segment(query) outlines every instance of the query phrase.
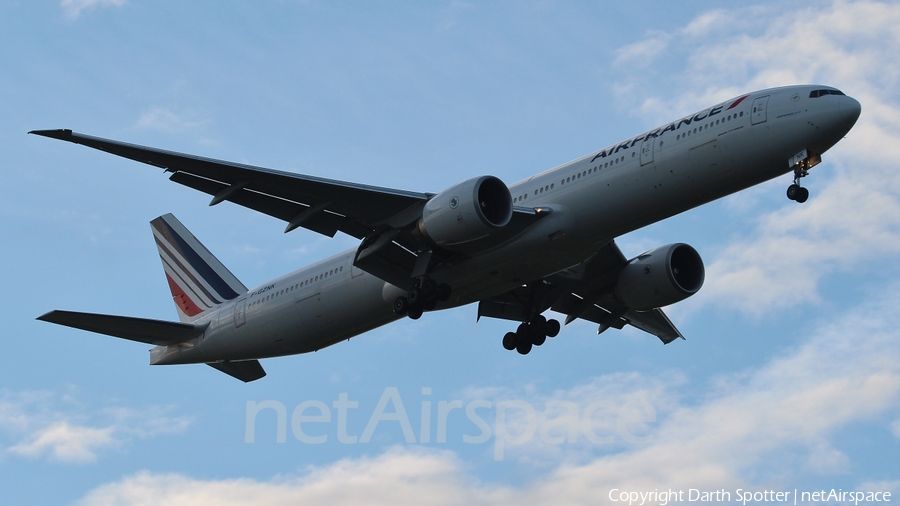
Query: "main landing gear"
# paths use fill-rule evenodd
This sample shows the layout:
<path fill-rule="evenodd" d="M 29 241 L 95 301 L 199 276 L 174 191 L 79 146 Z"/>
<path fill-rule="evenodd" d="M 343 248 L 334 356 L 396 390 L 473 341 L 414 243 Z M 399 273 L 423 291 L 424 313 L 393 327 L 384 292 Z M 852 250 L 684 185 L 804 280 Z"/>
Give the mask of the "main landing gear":
<path fill-rule="evenodd" d="M 450 286 L 444 283 L 439 284 L 427 277 L 423 277 L 417 280 L 416 285 L 406 296 L 399 297 L 394 301 L 393 308 L 395 313 L 402 316 L 406 315 L 415 320 L 421 317 L 424 311 L 435 309 L 438 302 L 442 302 L 448 300 L 451 294 L 451 290 Z"/>
<path fill-rule="evenodd" d="M 519 354 L 525 355 L 529 353 L 533 346 L 541 346 L 545 342 L 547 337 L 553 338 L 557 336 L 560 330 L 560 324 L 556 319 L 547 320 L 543 315 L 537 315 L 529 321 L 520 324 L 516 332 L 508 332 L 504 337 L 502 341 L 503 347 L 508 350 L 516 350 Z"/>

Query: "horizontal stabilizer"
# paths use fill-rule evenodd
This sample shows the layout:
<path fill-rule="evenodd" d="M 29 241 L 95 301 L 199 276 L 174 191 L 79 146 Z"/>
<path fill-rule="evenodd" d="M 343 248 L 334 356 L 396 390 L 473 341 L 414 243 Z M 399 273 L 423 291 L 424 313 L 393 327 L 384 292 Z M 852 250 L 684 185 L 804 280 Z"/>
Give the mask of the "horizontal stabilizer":
<path fill-rule="evenodd" d="M 220 371 L 244 382 L 248 382 L 255 381 L 267 375 L 258 360 L 248 360 L 244 361 L 235 361 L 213 362 L 206 364 Z"/>
<path fill-rule="evenodd" d="M 163 346 L 176 344 L 188 341 L 203 334 L 208 324 L 198 325 L 131 317 L 53 310 L 37 318 L 39 320 L 143 343 Z"/>

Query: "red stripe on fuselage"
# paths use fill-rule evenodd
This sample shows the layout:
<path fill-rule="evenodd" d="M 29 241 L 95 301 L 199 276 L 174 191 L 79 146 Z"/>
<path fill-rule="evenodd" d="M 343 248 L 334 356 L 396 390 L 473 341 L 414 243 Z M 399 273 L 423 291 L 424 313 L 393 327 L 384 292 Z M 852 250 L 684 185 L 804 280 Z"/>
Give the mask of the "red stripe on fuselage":
<path fill-rule="evenodd" d="M 188 297 L 184 290 L 166 273 L 166 278 L 168 283 L 174 300 L 176 304 L 187 316 L 192 317 L 199 314 L 204 311 Z"/>
<path fill-rule="evenodd" d="M 725 110 L 729 110 L 735 107 L 740 104 L 743 100 L 747 98 L 750 95 L 746 95 L 742 97 L 741 97 L 738 99 Z"/>

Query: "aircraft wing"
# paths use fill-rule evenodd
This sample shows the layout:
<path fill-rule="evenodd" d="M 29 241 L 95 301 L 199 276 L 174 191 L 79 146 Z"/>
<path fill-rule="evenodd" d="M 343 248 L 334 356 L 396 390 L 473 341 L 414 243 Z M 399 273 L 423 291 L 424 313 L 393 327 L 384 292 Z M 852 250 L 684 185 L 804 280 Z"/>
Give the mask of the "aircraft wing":
<path fill-rule="evenodd" d="M 539 282 L 518 288 L 479 303 L 478 317 L 484 316 L 524 322 L 526 311 L 526 305 L 531 304 L 539 313 L 549 309 L 567 315 L 566 324 L 579 318 L 598 323 L 598 334 L 610 328 L 621 329 L 629 325 L 656 336 L 666 345 L 678 338 L 685 339 L 660 308 L 638 312 L 619 304 L 612 294 L 619 273 L 628 262 L 615 243 L 613 240 L 583 263 L 550 276 Z"/>
<path fill-rule="evenodd" d="M 415 276 L 444 261 L 453 261 L 453 255 L 475 254 L 510 239 L 547 214 L 549 210 L 514 207 L 511 222 L 497 233 L 471 243 L 468 250 L 455 252 L 437 252 L 434 258 L 419 259 L 419 252 L 438 250 L 434 245 L 424 244 L 422 237 L 414 233 L 413 227 L 425 204 L 434 194 L 391 189 L 286 172 L 147 147 L 81 134 L 65 129 L 53 130 L 36 130 L 29 133 L 83 145 L 164 169 L 172 181 L 212 195 L 211 206 L 226 200 L 288 222 L 285 233 L 300 227 L 331 237 L 339 231 L 362 240 L 354 265 L 397 286 L 412 288 Z"/>
<path fill-rule="evenodd" d="M 300 226 L 333 238 L 338 230 L 359 239 L 367 237 L 374 231 L 385 227 L 406 225 L 416 218 L 407 218 L 405 211 L 415 211 L 430 198 L 430 194 L 384 188 L 291 173 L 163 150 L 95 137 L 61 129 L 57 130 L 35 130 L 30 133 L 83 145 L 161 168 L 172 173 L 170 180 L 214 196 L 209 205 L 214 205 L 226 200 L 288 222 L 285 233 Z"/>

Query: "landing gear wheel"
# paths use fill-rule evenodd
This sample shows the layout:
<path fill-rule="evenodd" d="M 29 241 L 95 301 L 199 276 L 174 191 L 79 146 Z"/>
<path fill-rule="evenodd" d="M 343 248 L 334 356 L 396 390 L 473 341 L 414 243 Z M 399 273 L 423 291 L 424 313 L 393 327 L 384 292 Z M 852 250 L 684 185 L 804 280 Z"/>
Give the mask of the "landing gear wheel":
<path fill-rule="evenodd" d="M 425 299 L 433 298 L 436 294 L 437 288 L 437 283 L 433 280 L 429 278 L 426 278 L 422 280 L 420 288 L 422 294 Z"/>
<path fill-rule="evenodd" d="M 410 319 L 416 320 L 421 317 L 423 313 L 423 309 L 421 305 L 414 304 L 409 307 L 408 311 L 408 315 Z"/>
<path fill-rule="evenodd" d="M 801 187 L 797 184 L 791 184 L 787 189 L 786 194 L 787 198 L 791 200 L 797 201 L 800 193 Z"/>
<path fill-rule="evenodd" d="M 409 303 L 407 297 L 398 297 L 394 302 L 393 307 L 393 311 L 398 315 L 402 316 L 406 314 L 409 308 Z"/>
<path fill-rule="evenodd" d="M 512 332 L 507 332 L 504 336 L 502 342 L 503 347 L 507 350 L 511 351 L 517 348 L 518 337 L 516 333 Z"/>
<path fill-rule="evenodd" d="M 409 292 L 408 296 L 408 300 L 411 305 L 415 305 L 421 302 L 423 298 L 422 291 L 418 288 L 414 288 Z"/>
<path fill-rule="evenodd" d="M 532 347 L 532 342 L 529 340 L 520 340 L 517 344 L 516 349 L 519 354 L 523 355 L 527 355 L 531 351 Z"/>
<path fill-rule="evenodd" d="M 438 302 L 437 298 L 432 297 L 425 300 L 422 305 L 424 309 L 425 310 L 430 311 L 435 309 Z"/>
<path fill-rule="evenodd" d="M 794 200 L 799 203 L 803 203 L 807 201 L 809 197 L 809 192 L 808 188 L 800 187 L 795 199 Z"/>
<path fill-rule="evenodd" d="M 532 338 L 532 329 L 527 323 L 523 323 L 518 326 L 516 333 L 518 337 L 520 342 L 525 341 L 531 342 Z"/>
<path fill-rule="evenodd" d="M 547 337 L 554 338 L 559 334 L 561 327 L 559 322 L 555 319 L 551 319 L 546 322 L 545 330 Z"/>
<path fill-rule="evenodd" d="M 537 346 L 541 346 L 546 340 L 547 336 L 543 333 L 534 333 L 532 341 L 533 345 Z"/>

